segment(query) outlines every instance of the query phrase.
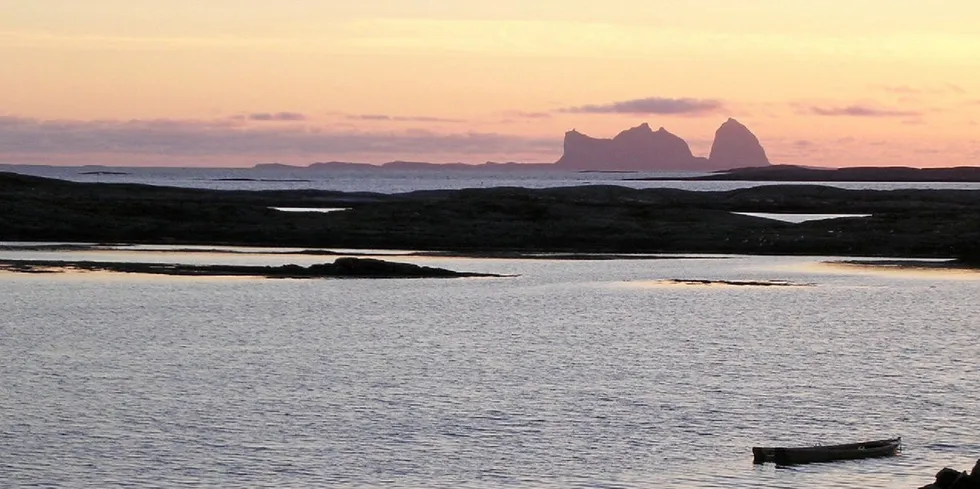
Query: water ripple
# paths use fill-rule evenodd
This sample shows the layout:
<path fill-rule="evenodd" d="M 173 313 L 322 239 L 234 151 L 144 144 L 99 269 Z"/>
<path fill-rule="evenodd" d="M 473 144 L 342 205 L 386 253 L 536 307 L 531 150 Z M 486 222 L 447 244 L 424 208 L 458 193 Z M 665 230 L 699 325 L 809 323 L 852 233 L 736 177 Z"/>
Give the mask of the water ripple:
<path fill-rule="evenodd" d="M 152 280 L 48 276 L 0 279 L 0 358 L 0 487 L 607 487 L 772 487 L 922 487 L 943 465 L 968 469 L 980 453 L 971 425 L 980 381 L 975 325 L 980 313 L 978 282 L 833 271 L 814 273 L 805 258 L 735 258 L 726 260 L 644 262 L 446 261 L 438 266 L 491 271 L 504 265 L 523 273 L 520 281 L 376 281 Z M 896 458 L 779 469 L 751 464 L 751 447 L 858 440 L 903 435 L 906 449 Z M 623 281 L 649 281 L 693 274 L 723 280 L 787 280 L 819 283 L 809 288 L 653 288 L 610 286 Z"/>

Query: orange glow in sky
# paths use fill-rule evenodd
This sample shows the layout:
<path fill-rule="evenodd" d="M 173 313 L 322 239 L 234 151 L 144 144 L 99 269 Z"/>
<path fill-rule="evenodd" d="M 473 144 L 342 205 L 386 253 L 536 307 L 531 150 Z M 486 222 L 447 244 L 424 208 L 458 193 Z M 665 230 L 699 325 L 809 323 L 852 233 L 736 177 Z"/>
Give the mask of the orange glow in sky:
<path fill-rule="evenodd" d="M 980 165 L 980 3 L 970 0 L 823 0 L 819 2 L 775 0 L 496 0 L 492 3 L 449 0 L 0 0 L 0 56 L 5 72 L 0 78 L 0 163 L 243 166 L 272 161 L 304 165 L 316 161 L 551 162 L 559 159 L 563 133 L 571 128 L 602 138 L 647 121 L 686 138 L 696 155 L 706 155 L 716 127 L 733 116 L 758 135 L 773 162 L 826 166 L 884 165 L 943 166 Z"/>

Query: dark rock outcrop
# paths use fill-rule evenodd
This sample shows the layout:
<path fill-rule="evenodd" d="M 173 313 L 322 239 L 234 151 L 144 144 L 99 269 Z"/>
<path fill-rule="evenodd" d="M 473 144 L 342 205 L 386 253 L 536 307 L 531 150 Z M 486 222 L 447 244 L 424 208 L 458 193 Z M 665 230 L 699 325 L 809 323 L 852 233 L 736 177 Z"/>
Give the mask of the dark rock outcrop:
<path fill-rule="evenodd" d="M 963 472 L 954 482 L 950 487 L 950 489 L 980 489 L 980 479 L 977 478 L 965 472 Z"/>
<path fill-rule="evenodd" d="M 765 151 L 758 139 L 748 128 L 734 119 L 730 118 L 722 124 L 716 132 L 708 160 L 712 165 L 725 168 L 735 168 L 765 166 L 770 164 Z"/>
<path fill-rule="evenodd" d="M 0 259 L 0 271 L 27 273 L 53 273 L 67 270 L 100 271 L 186 276 L 251 276 L 273 278 L 428 278 L 502 277 L 506 275 L 469 272 L 459 272 L 446 269 L 368 258 L 342 257 L 331 263 L 316 264 L 306 267 L 293 264 L 277 266 L 226 265 L 163 264 L 159 263 L 70 261 L 50 260 L 16 260 Z"/>
<path fill-rule="evenodd" d="M 564 153 L 555 165 L 559 167 L 578 170 L 623 171 L 709 171 L 730 169 L 736 167 L 769 165 L 768 160 L 756 137 L 744 126 L 730 118 L 718 131 L 717 135 L 722 141 L 716 140 L 712 152 L 712 158 L 695 157 L 683 139 L 662 128 L 654 132 L 647 123 L 624 131 L 611 139 L 593 138 L 574 130 L 567 132 L 564 141 Z"/>
<path fill-rule="evenodd" d="M 947 467 L 942 469 L 937 473 L 936 478 L 935 485 L 942 488 L 946 489 L 950 488 L 955 481 L 961 476 L 961 472 Z"/>
<path fill-rule="evenodd" d="M 328 263 L 310 266 L 303 272 L 313 276 L 344 278 L 446 278 L 469 277 L 501 277 L 501 275 L 466 272 L 458 272 L 440 268 L 421 266 L 413 264 L 366 258 L 343 257 L 337 259 L 332 263 Z M 306 276 L 302 274 L 298 276 Z"/>
<path fill-rule="evenodd" d="M 940 470 L 936 475 L 935 482 L 922 487 L 919 489 L 975 489 L 980 488 L 980 468 L 980 459 L 971 473 L 962 472 L 947 467 Z"/>

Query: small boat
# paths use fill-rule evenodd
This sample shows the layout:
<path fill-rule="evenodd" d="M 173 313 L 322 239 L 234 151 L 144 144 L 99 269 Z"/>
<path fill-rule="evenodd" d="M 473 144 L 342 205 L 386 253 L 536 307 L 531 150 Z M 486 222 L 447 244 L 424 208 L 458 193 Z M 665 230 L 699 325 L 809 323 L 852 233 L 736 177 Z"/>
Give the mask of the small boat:
<path fill-rule="evenodd" d="M 896 455 L 901 445 L 901 437 L 877 440 L 846 444 L 800 447 L 753 447 L 754 463 L 759 464 L 773 462 L 777 465 L 792 465 L 883 457 Z"/>

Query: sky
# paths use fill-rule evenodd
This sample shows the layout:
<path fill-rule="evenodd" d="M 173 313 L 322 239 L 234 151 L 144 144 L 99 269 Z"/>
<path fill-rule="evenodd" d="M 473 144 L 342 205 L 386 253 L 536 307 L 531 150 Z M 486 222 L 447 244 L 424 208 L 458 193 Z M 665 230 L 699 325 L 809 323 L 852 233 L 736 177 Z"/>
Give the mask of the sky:
<path fill-rule="evenodd" d="M 151 166 L 244 166 L 272 162 L 301 165 L 320 161 L 385 162 L 394 160 L 478 163 L 486 161 L 553 162 L 561 156 L 563 134 L 572 128 L 595 137 L 609 137 L 643 122 L 664 127 L 688 141 L 696 155 L 707 156 L 715 129 L 732 116 L 756 133 L 773 162 L 821 166 L 980 166 L 980 3 L 973 0 L 534 0 L 0 0 L 0 163 Z"/>

